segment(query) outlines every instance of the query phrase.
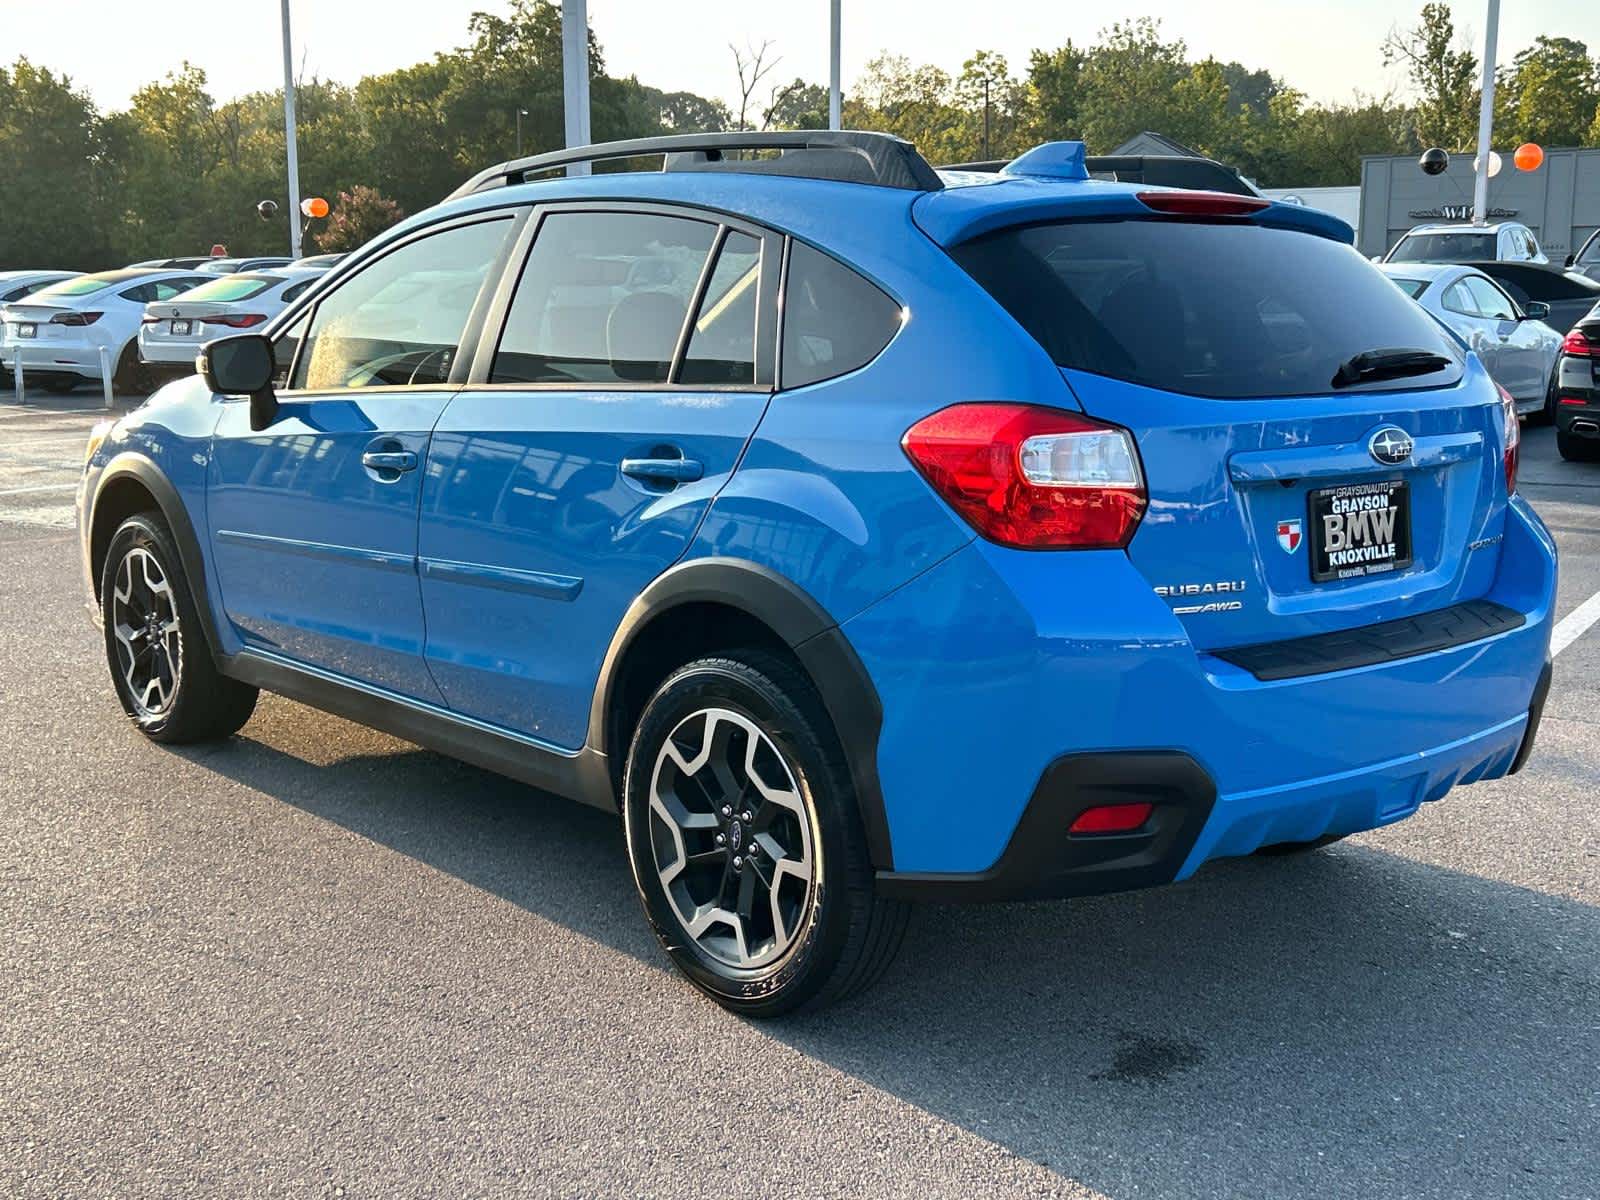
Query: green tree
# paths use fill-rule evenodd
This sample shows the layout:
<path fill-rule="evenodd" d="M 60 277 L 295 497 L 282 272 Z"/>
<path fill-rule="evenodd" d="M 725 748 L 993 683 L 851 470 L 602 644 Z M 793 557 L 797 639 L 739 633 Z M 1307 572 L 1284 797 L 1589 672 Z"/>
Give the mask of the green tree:
<path fill-rule="evenodd" d="M 967 59 L 953 86 L 952 102 L 966 114 L 967 138 L 973 156 L 979 158 L 1011 158 L 1028 148 L 1026 134 L 1031 122 L 1030 98 L 1026 85 L 1012 76 L 1006 59 L 997 52 L 984 50 Z"/>
<path fill-rule="evenodd" d="M 785 130 L 828 128 L 829 98 L 827 88 L 822 85 L 808 83 L 798 77 L 790 83 L 774 89 L 762 116 L 763 128 Z"/>
<path fill-rule="evenodd" d="M 0 74 L 0 268 L 51 267 L 100 268 L 116 248 L 108 243 L 106 216 L 110 206 L 103 172 L 100 122 L 88 97 L 74 89 L 69 79 L 38 67 L 23 58 Z"/>
<path fill-rule="evenodd" d="M 1176 119 L 1175 90 L 1190 71 L 1185 45 L 1181 40 L 1163 41 L 1158 23 L 1147 17 L 1130 22 L 1119 22 L 1102 32 L 1101 41 L 1087 53 L 1082 75 L 1081 134 L 1093 153 L 1106 153 L 1142 130 L 1171 129 Z"/>
<path fill-rule="evenodd" d="M 1406 30 L 1392 29 L 1381 46 L 1384 65 L 1403 64 L 1417 93 L 1416 124 L 1419 137 L 1426 145 L 1458 150 L 1472 146 L 1476 136 L 1480 89 L 1477 85 L 1478 61 L 1472 50 L 1459 43 L 1450 9 L 1444 2 L 1424 3 L 1418 25 Z"/>
<path fill-rule="evenodd" d="M 1539 35 L 1533 45 L 1518 53 L 1496 87 L 1496 129 L 1499 140 L 1507 144 L 1530 141 L 1546 146 L 1575 146 L 1584 144 L 1595 121 L 1600 103 L 1600 64 L 1590 58 L 1587 45 L 1574 39 Z"/>
<path fill-rule="evenodd" d="M 1035 49 L 1030 53 L 1027 83 L 1030 91 L 1028 137 L 1033 142 L 1079 138 L 1086 53 L 1070 41 L 1052 51 Z"/>
<path fill-rule="evenodd" d="M 317 248 L 325 252 L 347 252 L 357 249 L 401 220 L 405 214 L 399 205 L 383 196 L 377 189 L 363 185 L 357 185 L 349 190 L 339 192 L 325 226 L 315 236 Z"/>

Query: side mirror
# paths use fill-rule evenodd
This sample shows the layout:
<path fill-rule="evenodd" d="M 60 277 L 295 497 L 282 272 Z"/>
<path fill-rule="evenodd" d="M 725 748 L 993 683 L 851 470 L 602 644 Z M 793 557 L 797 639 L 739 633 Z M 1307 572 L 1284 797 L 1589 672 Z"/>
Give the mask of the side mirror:
<path fill-rule="evenodd" d="M 212 341 L 203 347 L 197 359 L 197 369 L 213 392 L 225 395 L 247 395 L 250 400 L 250 426 L 253 431 L 260 431 L 270 426 L 277 416 L 278 402 L 271 383 L 276 370 L 273 344 L 266 337 L 255 334 L 245 334 Z"/>
<path fill-rule="evenodd" d="M 1526 320 L 1544 320 L 1549 317 L 1551 310 L 1549 303 L 1536 301 L 1530 301 L 1522 306 L 1523 315 Z"/>

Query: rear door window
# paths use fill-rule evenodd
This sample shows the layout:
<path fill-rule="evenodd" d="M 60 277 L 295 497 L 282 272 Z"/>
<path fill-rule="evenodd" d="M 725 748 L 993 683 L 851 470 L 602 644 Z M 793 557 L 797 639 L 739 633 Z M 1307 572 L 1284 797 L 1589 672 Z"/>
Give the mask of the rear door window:
<path fill-rule="evenodd" d="M 1251 224 L 1134 219 L 1051 223 L 1005 229 L 952 248 L 954 258 L 1024 326 L 1059 365 L 1175 392 L 1230 399 L 1329 393 L 1339 367 L 1353 356 L 1375 350 L 1406 348 L 1436 353 L 1448 363 L 1432 374 L 1358 384 L 1360 391 L 1449 385 L 1461 376 L 1459 347 L 1436 323 L 1350 246 L 1311 234 Z"/>
<path fill-rule="evenodd" d="M 724 239 L 691 330 L 679 381 L 686 384 L 753 385 L 756 381 L 756 340 L 762 242 L 746 233 L 730 230 Z"/>
<path fill-rule="evenodd" d="M 794 242 L 790 251 L 784 305 L 781 383 L 785 389 L 807 385 L 858 369 L 876 357 L 901 326 L 902 307 L 871 282 L 833 258 L 803 243 Z"/>
<path fill-rule="evenodd" d="M 544 217 L 520 279 L 490 373 L 490 383 L 564 383 L 571 384 L 666 383 L 694 294 L 719 229 L 715 223 L 680 217 L 638 212 L 556 212 Z"/>

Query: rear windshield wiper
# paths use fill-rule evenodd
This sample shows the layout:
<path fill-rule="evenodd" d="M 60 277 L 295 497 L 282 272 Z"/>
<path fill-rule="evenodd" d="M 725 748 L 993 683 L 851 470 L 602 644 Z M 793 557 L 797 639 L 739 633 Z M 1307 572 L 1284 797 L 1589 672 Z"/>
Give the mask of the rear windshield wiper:
<path fill-rule="evenodd" d="M 1332 380 L 1332 386 L 1338 388 L 1371 381 L 1429 374 L 1449 366 L 1452 360 L 1435 352 L 1418 349 L 1382 349 L 1359 353 L 1344 361 L 1337 370 Z"/>

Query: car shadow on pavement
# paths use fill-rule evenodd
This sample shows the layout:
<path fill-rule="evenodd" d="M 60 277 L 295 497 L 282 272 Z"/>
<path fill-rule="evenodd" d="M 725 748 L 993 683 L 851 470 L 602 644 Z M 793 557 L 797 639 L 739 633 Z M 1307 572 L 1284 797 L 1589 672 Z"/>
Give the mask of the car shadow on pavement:
<path fill-rule="evenodd" d="M 1223 862 L 1180 886 L 1060 904 L 925 909 L 915 914 L 903 953 L 874 991 L 824 1013 L 757 1026 L 763 1034 L 1113 1198 L 1251 1196 L 1594 1197 L 1600 1162 L 1600 909 L 1349 843 L 1302 857 Z M 638 959 L 640 971 L 668 969 L 639 912 L 615 819 L 424 751 L 371 752 L 318 764 L 274 748 L 252 728 L 225 746 L 185 753 L 207 767 Z"/>

